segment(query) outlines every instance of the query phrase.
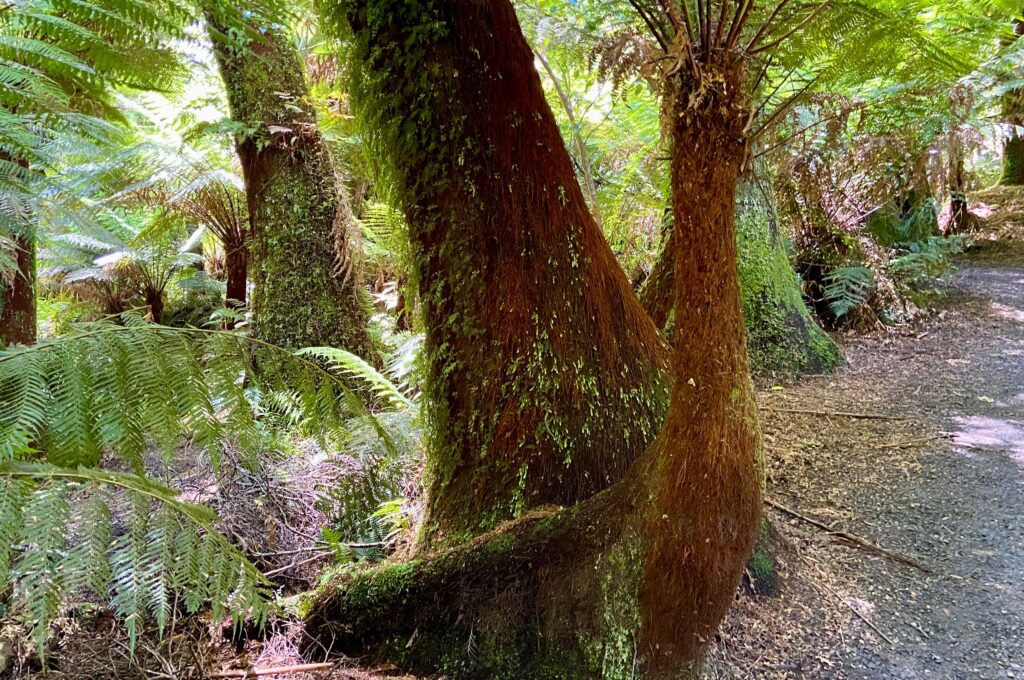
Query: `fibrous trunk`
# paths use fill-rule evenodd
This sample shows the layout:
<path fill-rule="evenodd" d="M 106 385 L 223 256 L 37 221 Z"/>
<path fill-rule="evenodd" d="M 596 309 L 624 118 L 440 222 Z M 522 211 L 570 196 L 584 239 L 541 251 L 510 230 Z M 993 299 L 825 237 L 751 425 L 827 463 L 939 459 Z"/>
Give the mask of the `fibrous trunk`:
<path fill-rule="evenodd" d="M 1013 127 L 1004 143 L 1003 173 L 999 184 L 1010 186 L 1024 185 L 1024 134 L 1024 88 L 1014 88 L 1007 92 L 1003 97 L 1002 103 L 1004 122 Z M 1016 19 L 1013 24 L 1013 33 L 1018 42 L 1024 34 L 1024 19 Z"/>
<path fill-rule="evenodd" d="M 675 289 L 677 323 L 669 409 L 660 433 L 615 485 L 566 509 L 538 508 L 466 543 L 449 542 L 410 561 L 381 567 L 319 594 L 307 620 L 307 632 L 345 652 L 363 654 L 458 678 L 687 678 L 696 676 L 702 651 L 732 599 L 739 574 L 751 548 L 761 505 L 756 461 L 759 433 L 748 369 L 738 289 L 734 227 L 736 183 L 745 149 L 740 132 L 748 115 L 728 105 L 708 105 L 707 112 L 673 111 L 678 153 L 673 155 L 673 206 L 679 243 Z M 517 137 L 512 141 L 496 126 L 467 140 L 469 149 L 487 148 L 493 164 L 481 165 L 473 186 L 482 199 L 477 241 L 462 237 L 427 261 L 433 285 L 425 288 L 428 334 L 458 308 L 438 285 L 454 273 L 480 280 L 480 293 L 500 285 L 521 296 L 538 273 L 555 276 L 559 285 L 534 298 L 511 298 L 562 314 L 561 301 L 616 301 L 621 285 L 598 287 L 602 280 L 625 281 L 615 261 L 593 246 L 563 273 L 564 228 L 544 199 L 551 188 L 540 171 L 570 167 L 553 119 L 542 104 L 523 110 L 540 86 L 508 0 L 427 3 L 419 32 L 403 26 L 401 36 L 446 28 L 436 39 L 446 48 L 419 66 L 460 83 L 457 93 L 469 101 L 466 125 L 483 117 L 471 103 L 479 96 L 490 102 L 485 116 L 509 126 L 501 111 L 513 116 Z M 372 2 L 349 14 L 358 31 L 381 40 L 362 53 L 375 71 L 401 67 L 401 56 L 378 48 L 396 45 L 384 29 L 408 19 L 388 2 Z M 412 173 L 438 151 L 420 139 L 397 154 L 420 162 L 397 170 L 408 191 L 423 177 Z M 517 206 L 519 235 L 504 233 L 495 241 L 487 213 Z M 500 173 L 512 161 L 529 192 L 516 203 L 513 177 L 501 175 L 504 192 L 484 192 L 490 171 Z M 455 363 L 444 364 L 451 372 L 477 368 L 475 347 L 453 343 L 446 348 Z M 606 353 L 624 341 L 604 329 L 587 326 L 592 345 Z M 598 403 L 612 419 L 630 396 L 604 391 Z M 456 223 L 436 217 L 427 233 L 442 242 L 455 231 Z M 462 178 L 444 191 L 450 202 L 436 204 L 441 216 L 452 215 Z M 493 447 L 478 452 L 485 465 L 501 470 L 503 449 Z M 479 57 L 475 70 L 467 70 L 450 56 L 466 51 Z M 572 324 L 553 335 L 567 340 L 554 346 L 572 348 Z M 458 394 L 466 390 L 445 375 L 433 376 Z M 499 418 L 507 406 L 497 399 L 484 406 Z M 564 409 L 564 394 L 547 395 L 552 409 Z M 509 351 L 479 332 L 498 357 Z M 575 385 L 571 373 L 558 376 L 562 387 Z M 566 205 L 583 202 L 576 189 Z M 589 238 L 578 230 L 569 231 L 586 244 Z M 476 74 L 464 90 L 459 79 Z M 507 333 L 523 335 L 522 327 L 512 326 Z M 501 311 L 522 313 L 508 303 Z M 449 494 L 451 485 L 431 492 Z M 530 222 L 538 212 L 546 221 Z M 492 259 L 477 259 L 481 249 Z M 449 258 L 467 252 L 467 260 Z"/>
<path fill-rule="evenodd" d="M 341 3 L 356 37 L 356 54 L 362 61 L 353 94 L 389 161 L 410 231 L 426 328 L 425 352 L 428 363 L 428 498 L 423 547 L 479 533 L 539 505 L 571 505 L 618 481 L 654 437 L 664 412 L 665 349 L 588 210 L 533 63 L 533 57 L 507 0 L 407 3 L 396 0 L 347 0 Z"/>
<path fill-rule="evenodd" d="M 244 306 L 246 302 L 247 288 L 247 275 L 248 257 L 246 244 L 225 243 L 225 267 L 226 289 L 226 306 L 233 308 Z"/>
<path fill-rule="evenodd" d="M 16 344 L 29 345 L 34 344 L 37 336 L 35 286 L 36 273 L 35 262 L 35 241 L 30 235 L 14 235 L 11 239 L 14 249 L 12 256 L 17 266 L 8 272 L 0 272 L 0 347 Z"/>
<path fill-rule="evenodd" d="M 315 114 L 309 102 L 304 67 L 292 42 L 277 26 L 250 26 L 253 35 L 239 38 L 240 30 L 223 31 L 226 21 L 210 12 L 207 18 L 233 118 L 245 127 L 236 145 L 243 172 L 252 233 L 250 250 L 253 291 L 252 307 L 254 331 L 261 339 L 286 347 L 327 345 L 344 348 L 370 358 L 373 354 L 367 330 L 368 307 L 361 287 L 357 228 L 328 149 L 318 129 Z"/>
<path fill-rule="evenodd" d="M 152 322 L 158 324 L 162 323 L 164 306 L 163 299 L 163 291 L 147 287 L 144 290 L 144 296 L 146 303 L 149 308 L 149 314 Z"/>

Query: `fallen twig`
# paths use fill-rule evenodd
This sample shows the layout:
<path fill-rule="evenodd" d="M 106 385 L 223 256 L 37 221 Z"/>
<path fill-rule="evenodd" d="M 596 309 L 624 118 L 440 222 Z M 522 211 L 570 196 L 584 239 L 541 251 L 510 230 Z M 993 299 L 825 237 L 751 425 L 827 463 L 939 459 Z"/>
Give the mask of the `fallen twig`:
<path fill-rule="evenodd" d="M 332 553 L 328 551 L 323 551 L 325 552 L 318 553 L 308 558 L 264 573 L 264 576 L 269 577 L 297 567 L 302 566 L 322 558 L 330 556 Z"/>
<path fill-rule="evenodd" d="M 952 435 L 944 432 L 943 434 L 920 438 L 906 440 L 889 444 L 880 445 L 875 448 L 879 450 L 902 448 L 912 445 L 927 443 L 933 441 L 945 439 L 951 439 Z"/>
<path fill-rule="evenodd" d="M 769 411 L 779 413 L 785 413 L 850 418 L 901 421 L 910 419 L 903 416 L 892 416 L 883 414 L 834 411 L 825 411 L 806 409 L 798 409 L 778 408 L 771 406 L 760 406 L 761 410 Z"/>
<path fill-rule="evenodd" d="M 935 574 L 934 570 L 911 557 L 888 549 L 878 545 L 860 536 L 844 531 L 839 531 L 823 523 L 789 508 L 769 498 L 765 498 L 764 503 L 820 529 L 835 537 L 848 541 L 865 550 L 888 558 L 896 562 L 913 567 L 927 574 Z"/>
<path fill-rule="evenodd" d="M 267 675 L 291 673 L 324 671 L 332 669 L 335 665 L 332 663 L 315 663 L 297 665 L 231 670 L 215 672 L 211 674 L 210 678 L 253 678 Z"/>
<path fill-rule="evenodd" d="M 896 643 L 855 607 L 844 597 L 828 586 L 824 584 L 815 584 L 812 580 L 812 585 L 825 589 L 842 602 L 863 622 L 867 625 L 884 640 L 895 648 Z"/>

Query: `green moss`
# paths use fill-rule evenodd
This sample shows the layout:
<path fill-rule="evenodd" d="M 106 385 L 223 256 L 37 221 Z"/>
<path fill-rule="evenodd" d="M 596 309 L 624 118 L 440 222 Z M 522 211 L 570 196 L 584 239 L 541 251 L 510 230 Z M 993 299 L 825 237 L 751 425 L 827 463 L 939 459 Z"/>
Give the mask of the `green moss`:
<path fill-rule="evenodd" d="M 1010 186 L 1024 185 L 1024 136 L 1016 134 L 1007 139 L 1004 145 L 1003 172 L 1000 181 L 1000 185 Z M 1024 96 L 1018 95 L 1023 100 Z"/>
<path fill-rule="evenodd" d="M 355 224 L 327 148 L 316 127 L 316 116 L 308 101 L 304 67 L 291 40 L 275 26 L 262 26 L 259 39 L 234 29 L 226 30 L 227 38 L 213 40 L 234 121 L 238 124 L 237 142 L 245 176 L 252 229 L 250 238 L 253 323 L 255 331 L 263 340 L 291 348 L 326 345 L 347 348 L 373 361 L 374 353 L 366 328 L 370 305 L 356 266 L 343 273 L 341 264 L 357 262 L 359 254 L 351 251 Z"/>
<path fill-rule="evenodd" d="M 802 297 L 798 279 L 790 263 L 785 243 L 779 229 L 778 218 L 770 189 L 762 188 L 755 180 L 742 183 L 739 191 L 736 220 L 741 298 L 747 330 L 747 341 L 752 370 L 757 375 L 788 378 L 801 374 L 830 372 L 844 363 L 837 345 L 813 320 Z"/>
<path fill-rule="evenodd" d="M 600 579 L 602 622 L 601 634 L 581 641 L 588 652 L 589 667 L 602 669 L 600 677 L 608 679 L 632 678 L 638 663 L 638 638 L 642 621 L 639 603 L 639 587 L 643 577 L 643 547 L 637 535 L 630 540 L 623 540 L 614 547 L 604 559 L 605 563 L 604 572 Z"/>
<path fill-rule="evenodd" d="M 760 595 L 767 596 L 774 596 L 779 593 L 780 583 L 776 557 L 778 537 L 767 518 L 762 518 L 760 523 L 754 551 L 747 563 L 747 570 L 751 578 L 754 590 Z"/>

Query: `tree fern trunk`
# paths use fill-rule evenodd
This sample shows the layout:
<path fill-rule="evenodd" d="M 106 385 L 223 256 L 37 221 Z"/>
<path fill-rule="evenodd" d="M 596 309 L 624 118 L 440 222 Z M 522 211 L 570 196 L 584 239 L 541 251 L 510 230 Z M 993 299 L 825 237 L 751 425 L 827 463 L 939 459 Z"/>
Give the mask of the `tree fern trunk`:
<path fill-rule="evenodd" d="M 589 212 L 555 120 L 547 104 L 531 52 L 507 0 L 405 3 L 394 0 L 347 0 L 341 3 L 355 33 L 355 50 L 362 62 L 354 89 L 355 98 L 372 123 L 395 174 L 399 197 L 409 225 L 426 325 L 429 431 L 427 516 L 422 547 L 481 532 L 542 504 L 574 504 L 619 480 L 657 432 L 664 406 L 664 347 Z"/>
<path fill-rule="evenodd" d="M 304 66 L 289 37 L 268 26 L 257 27 L 263 32 L 248 40 L 219 32 L 217 17 L 208 12 L 210 30 L 233 118 L 247 128 L 236 145 L 243 171 L 252 230 L 250 271 L 254 286 L 252 305 L 255 334 L 264 340 L 287 347 L 338 346 L 372 359 L 373 351 L 366 327 L 370 309 L 362 288 L 357 228 L 327 147 L 318 130 L 315 114 L 309 103 Z"/>
<path fill-rule="evenodd" d="M 164 303 L 163 300 L 163 290 L 145 289 L 145 299 L 149 309 L 149 313 L 153 323 L 161 324 L 163 320 Z"/>
<path fill-rule="evenodd" d="M 0 347 L 15 344 L 30 345 L 35 343 L 37 335 L 37 321 L 35 292 L 36 272 L 34 239 L 28 235 L 14 235 L 12 239 L 16 249 L 14 256 L 17 265 L 15 269 L 8 272 L 0 272 Z"/>
<path fill-rule="evenodd" d="M 247 293 L 247 282 L 248 254 L 245 244 L 225 243 L 226 306 L 233 308 L 245 306 Z"/>

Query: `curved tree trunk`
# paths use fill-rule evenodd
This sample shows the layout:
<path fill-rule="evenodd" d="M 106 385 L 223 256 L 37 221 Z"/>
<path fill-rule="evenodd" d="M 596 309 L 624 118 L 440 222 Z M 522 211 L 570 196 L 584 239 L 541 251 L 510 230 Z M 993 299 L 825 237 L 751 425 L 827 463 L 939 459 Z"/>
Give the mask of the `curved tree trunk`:
<path fill-rule="evenodd" d="M 535 506 L 574 504 L 619 480 L 656 434 L 664 411 L 665 345 L 644 312 L 589 211 L 554 118 L 546 102 L 533 57 L 507 1 L 418 2 L 396 9 L 390 0 L 352 0 L 343 3 L 355 34 L 357 57 L 364 62 L 353 91 L 390 162 L 410 230 L 426 327 L 425 355 L 429 366 L 427 398 L 429 431 L 427 515 L 422 546 L 482 532 Z"/>
<path fill-rule="evenodd" d="M 264 25 L 258 37 L 242 39 L 219 30 L 217 18 L 208 12 L 210 30 L 233 118 L 247 128 L 237 145 L 244 177 L 251 227 L 251 274 L 254 286 L 252 303 L 254 331 L 261 339 L 287 347 L 323 345 L 342 347 L 370 359 L 374 353 L 366 328 L 370 309 L 362 291 L 357 227 L 335 171 L 330 153 L 317 127 L 315 114 L 308 102 L 304 66 L 288 37 Z"/>
<path fill-rule="evenodd" d="M 739 575 L 752 546 L 760 508 L 760 483 L 755 462 L 760 434 L 748 370 L 737 278 L 734 221 L 736 183 L 745 149 L 740 134 L 747 115 L 729 102 L 707 106 L 707 114 L 673 110 L 677 153 L 673 155 L 673 207 L 680 244 L 675 263 L 676 332 L 670 404 L 662 431 L 617 484 L 565 510 L 537 509 L 469 542 L 423 551 L 415 561 L 381 567 L 320 595 L 307 618 L 307 632 L 350 653 L 363 653 L 458 678 L 687 678 L 696 676 L 702 651 L 731 601 Z M 511 286 L 516 295 L 498 309 L 507 314 L 528 303 L 559 318 L 579 304 L 596 316 L 607 305 L 636 314 L 624 277 L 604 243 L 587 235 L 596 225 L 571 230 L 547 202 L 553 185 L 566 188 L 565 210 L 572 206 L 570 228 L 581 218 L 582 195 L 545 177 L 554 169 L 571 178 L 567 154 L 543 101 L 528 49 L 508 0 L 425 1 L 413 27 L 406 25 L 411 13 L 389 12 L 392 2 L 345 0 L 377 88 L 395 83 L 374 77 L 393 68 L 400 83 L 404 67 L 445 75 L 434 91 L 455 79 L 457 88 L 421 105 L 468 103 L 466 126 L 492 119 L 483 136 L 452 135 L 474 149 L 485 140 L 490 161 L 472 184 L 483 203 L 472 214 L 482 244 L 465 237 L 443 247 L 463 225 L 448 218 L 465 192 L 464 175 L 446 184 L 430 227 L 423 263 L 433 285 L 426 285 L 428 339 L 462 310 L 447 292 L 475 292 L 474 300 L 492 300 L 480 293 Z M 636 366 L 635 358 L 618 350 L 629 341 L 577 313 L 551 337 L 566 339 L 553 347 L 574 350 L 579 327 L 601 356 L 614 352 L 622 367 Z M 391 149 L 392 160 L 414 159 L 398 171 L 406 192 L 415 189 L 438 150 L 424 138 Z M 428 64 L 406 64 L 404 56 L 371 48 L 394 45 L 389 29 L 404 35 L 430 35 Z M 595 404 L 610 422 L 634 410 L 629 392 L 603 389 Z M 447 345 L 449 371 L 493 370 L 474 361 L 476 348 L 455 342 Z M 493 439 L 478 468 L 501 470 L 506 450 Z M 517 207 L 519 233 L 500 232 L 504 241 L 490 242 L 507 216 L 494 210 Z M 487 339 L 492 361 L 532 350 Z M 543 351 L 547 344 L 528 325 L 506 329 Z M 524 296 L 543 271 L 559 285 Z M 553 410 L 563 410 L 570 393 L 543 393 Z M 467 389 L 447 374 L 431 376 L 458 395 Z M 563 372 L 556 386 L 563 390 L 577 385 L 576 372 Z M 491 170 L 498 173 L 504 191 L 485 192 Z M 484 406 L 500 419 L 507 404 L 494 398 Z M 509 192 L 503 162 L 519 170 Z M 481 282 L 468 291 L 449 275 Z M 430 492 L 447 495 L 460 488 L 434 485 Z M 486 116 L 472 104 L 480 98 L 486 103 Z M 575 262 L 563 260 L 566 239 Z M 472 324 L 489 339 L 489 325 Z M 517 134 L 513 141 L 503 131 L 511 126 Z M 613 433 L 591 430 L 608 440 Z M 478 308 L 474 319 L 489 319 Z"/>
<path fill-rule="evenodd" d="M 798 279 L 793 269 L 777 227 L 778 217 L 771 189 L 762 186 L 756 177 L 740 180 L 736 204 L 736 227 L 740 292 L 747 336 L 747 344 L 752 370 L 758 376 L 791 378 L 797 375 L 830 372 L 843 364 L 843 358 L 838 347 L 813 319 L 803 299 Z M 673 308 L 674 266 L 678 235 L 672 231 L 641 292 L 641 300 L 659 328 L 666 328 Z"/>
<path fill-rule="evenodd" d="M 12 240 L 16 250 L 14 257 L 17 265 L 16 269 L 9 272 L 0 272 L 0 347 L 15 344 L 30 345 L 35 343 L 37 336 L 37 320 L 35 290 L 36 271 L 35 258 L 35 241 L 30 235 L 13 235 Z"/>

